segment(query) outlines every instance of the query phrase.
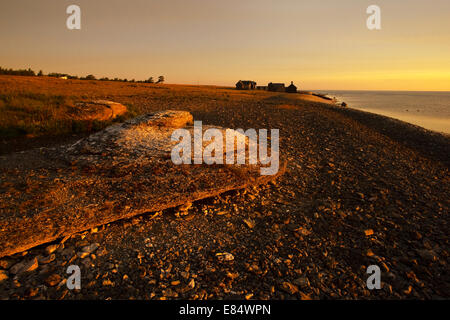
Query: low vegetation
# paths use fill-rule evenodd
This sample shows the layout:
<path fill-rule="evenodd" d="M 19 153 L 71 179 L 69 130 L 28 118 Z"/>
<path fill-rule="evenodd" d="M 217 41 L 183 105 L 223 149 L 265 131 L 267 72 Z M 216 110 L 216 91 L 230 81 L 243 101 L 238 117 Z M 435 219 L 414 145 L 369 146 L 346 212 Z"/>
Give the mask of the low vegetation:
<path fill-rule="evenodd" d="M 72 119 L 70 110 L 74 107 L 74 102 L 78 100 L 76 97 L 38 93 L 2 93 L 0 96 L 0 136 L 5 138 L 21 136 L 25 135 L 34 137 L 39 136 L 50 136 L 74 133 L 91 132 L 99 130 L 112 123 L 112 121 L 80 120 Z M 114 121 L 121 121 L 125 117 L 118 117 Z"/>
<path fill-rule="evenodd" d="M 13 93 L 9 94 L 0 94 L 0 136 L 14 136 L 28 134 L 40 134 L 46 132 L 55 132 L 60 133 L 62 128 L 66 128 L 68 124 L 63 122 L 65 112 L 71 101 L 65 97 L 60 95 L 35 94 L 31 93 Z"/>
<path fill-rule="evenodd" d="M 10 69 L 0 67 L 0 75 L 10 75 L 29 76 L 34 76 L 36 75 L 34 71 L 29 68 L 30 69 L 22 69 L 14 70 L 10 68 Z M 42 73 L 42 71 L 40 71 L 39 74 L 40 76 Z"/>
<path fill-rule="evenodd" d="M 73 119 L 70 112 L 77 102 L 102 99 L 115 101 L 127 106 L 128 111 L 126 115 L 117 118 L 113 121 L 120 121 L 147 112 L 165 109 L 198 108 L 206 104 L 211 105 L 214 101 L 221 100 L 227 104 L 233 100 L 250 99 L 262 99 L 269 93 L 241 92 L 229 88 L 209 86 L 187 86 L 162 84 L 164 77 L 159 77 L 152 83 L 148 81 L 144 83 L 126 83 L 119 81 L 103 81 L 99 80 L 81 81 L 81 79 L 59 79 L 55 77 L 20 76 L 2 75 L 0 79 L 0 138 L 7 138 L 25 136 L 37 137 L 42 136 L 53 136 L 97 131 L 112 123 L 107 121 L 82 121 Z"/>
<path fill-rule="evenodd" d="M 36 74 L 31 68 L 25 69 L 19 69 L 15 70 L 11 68 L 4 68 L 0 67 L 0 75 L 30 76 L 44 76 L 42 69 Z M 146 80 L 137 80 L 133 79 L 129 80 L 126 78 L 122 79 L 117 77 L 113 78 L 103 77 L 99 78 L 98 80 L 103 81 L 117 81 L 122 82 L 153 83 L 164 83 L 166 77 L 162 76 L 159 76 L 157 81 L 155 82 L 152 76 Z M 90 74 L 84 77 L 79 77 L 76 75 L 72 75 L 65 73 L 51 72 L 46 76 L 57 78 L 81 80 L 97 80 L 97 78 L 95 75 Z"/>

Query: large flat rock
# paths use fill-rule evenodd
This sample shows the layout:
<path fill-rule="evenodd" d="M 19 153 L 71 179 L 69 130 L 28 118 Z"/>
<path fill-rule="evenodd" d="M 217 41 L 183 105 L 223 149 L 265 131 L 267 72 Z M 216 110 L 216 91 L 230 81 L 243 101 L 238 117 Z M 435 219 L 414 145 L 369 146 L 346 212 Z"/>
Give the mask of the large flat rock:
<path fill-rule="evenodd" d="M 169 154 L 176 142 L 171 141 L 171 133 L 178 128 L 185 128 L 192 132 L 192 116 L 189 112 L 175 111 L 165 111 L 145 115 L 107 128 L 73 144 L 50 149 L 42 148 L 0 157 L 0 257 L 23 251 L 35 246 L 97 226 L 144 213 L 158 211 L 222 193 L 228 191 L 268 182 L 283 173 L 285 165 L 281 162 L 278 174 L 265 176 L 260 173 L 261 164 L 249 165 L 215 165 L 198 164 L 174 165 Z M 248 142 L 248 138 L 241 136 L 240 138 Z M 204 125 L 203 130 L 209 129 Z"/>
<path fill-rule="evenodd" d="M 83 102 L 77 103 L 72 109 L 70 113 L 70 118 L 78 120 L 95 120 L 102 121 L 111 120 L 117 117 L 126 113 L 128 109 L 124 105 L 112 101 L 104 100 L 94 100 L 96 101 Z"/>

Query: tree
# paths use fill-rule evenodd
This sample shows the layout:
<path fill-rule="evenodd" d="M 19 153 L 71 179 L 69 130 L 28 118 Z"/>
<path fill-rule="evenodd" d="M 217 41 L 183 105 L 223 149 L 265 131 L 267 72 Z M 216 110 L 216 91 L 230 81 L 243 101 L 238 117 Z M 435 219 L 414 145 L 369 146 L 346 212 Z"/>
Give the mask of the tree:
<path fill-rule="evenodd" d="M 27 69 L 22 69 L 14 70 L 10 68 L 11 69 L 4 69 L 0 67 L 0 74 L 8 75 L 12 75 L 29 76 L 34 76 L 36 75 L 34 71 L 29 68 Z"/>
<path fill-rule="evenodd" d="M 44 71 L 40 70 L 37 75 L 38 76 L 43 76 L 43 72 Z"/>
<path fill-rule="evenodd" d="M 159 76 L 158 79 L 157 83 L 164 83 L 165 80 L 164 76 Z"/>
<path fill-rule="evenodd" d="M 149 77 L 148 80 L 144 81 L 147 83 L 154 83 L 154 81 L 153 77 Z"/>
<path fill-rule="evenodd" d="M 89 80 L 96 80 L 96 77 L 93 75 L 91 74 L 85 77 L 87 78 L 84 79 Z"/>

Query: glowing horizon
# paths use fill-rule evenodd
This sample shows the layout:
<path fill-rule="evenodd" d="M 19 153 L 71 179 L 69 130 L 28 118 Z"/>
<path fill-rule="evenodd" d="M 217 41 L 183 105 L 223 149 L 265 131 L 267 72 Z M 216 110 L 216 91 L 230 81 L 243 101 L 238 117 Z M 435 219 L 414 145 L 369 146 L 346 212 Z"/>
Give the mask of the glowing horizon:
<path fill-rule="evenodd" d="M 48 0 L 38 1 L 23 0 L 0 4 L 0 66 L 10 68 L 31 68 L 36 71 L 67 73 L 80 76 L 115 77 L 140 80 L 164 75 L 168 83 L 218 85 L 232 86 L 240 79 L 255 80 L 260 86 L 271 82 L 295 83 L 301 90 L 363 90 L 450 91 L 450 21 L 448 17 L 450 1 L 438 0 L 431 4 L 416 0 L 395 2 L 384 0 L 368 1 L 344 0 L 339 2 L 328 0 L 319 2 L 291 0 L 279 1 L 264 0 L 243 2 L 232 0 L 225 3 L 203 0 L 184 1 L 180 0 L 159 1 L 79 0 L 68 1 Z M 371 31 L 366 28 L 366 7 L 374 3 L 381 7 L 382 30 Z M 82 14 L 82 30 L 68 30 L 65 25 L 68 16 L 65 11 L 69 4 L 79 4 Z"/>

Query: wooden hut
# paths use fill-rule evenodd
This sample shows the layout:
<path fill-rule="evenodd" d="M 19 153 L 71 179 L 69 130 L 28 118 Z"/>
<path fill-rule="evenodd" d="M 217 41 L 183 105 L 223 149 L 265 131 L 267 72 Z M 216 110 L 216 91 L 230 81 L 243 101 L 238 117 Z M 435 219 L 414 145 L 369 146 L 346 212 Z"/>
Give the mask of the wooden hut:
<path fill-rule="evenodd" d="M 254 90 L 256 87 L 256 82 L 248 80 L 239 80 L 236 84 L 236 89 L 239 90 Z"/>
<path fill-rule="evenodd" d="M 297 93 L 297 88 L 293 83 L 293 81 L 291 81 L 291 84 L 286 88 L 286 92 L 289 93 Z"/>
<path fill-rule="evenodd" d="M 274 83 L 270 82 L 268 85 L 268 91 L 279 92 L 284 92 L 286 91 L 284 83 Z"/>

